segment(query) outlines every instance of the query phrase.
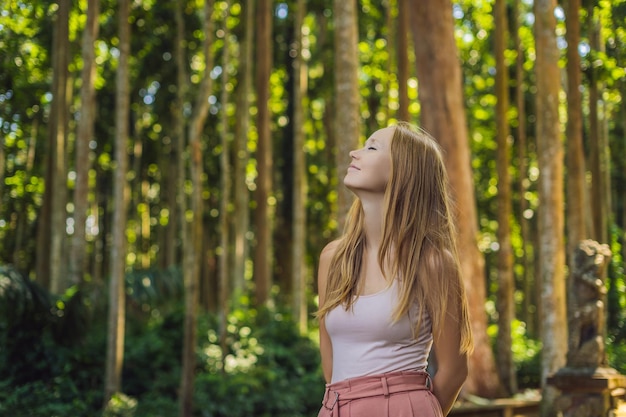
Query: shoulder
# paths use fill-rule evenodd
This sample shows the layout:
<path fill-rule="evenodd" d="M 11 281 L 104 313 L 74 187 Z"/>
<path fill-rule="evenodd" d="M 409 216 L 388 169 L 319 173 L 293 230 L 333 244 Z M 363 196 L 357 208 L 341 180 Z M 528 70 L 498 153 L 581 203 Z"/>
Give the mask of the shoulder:
<path fill-rule="evenodd" d="M 326 282 L 331 262 L 336 252 L 339 245 L 340 240 L 334 240 L 326 245 L 323 249 L 320 254 L 318 269 L 318 285 L 321 290 L 324 290 L 326 286 Z"/>
<path fill-rule="evenodd" d="M 340 240 L 336 239 L 328 243 L 322 250 L 320 254 L 320 262 L 325 261 L 330 262 L 330 261 L 336 252 L 339 245 Z"/>

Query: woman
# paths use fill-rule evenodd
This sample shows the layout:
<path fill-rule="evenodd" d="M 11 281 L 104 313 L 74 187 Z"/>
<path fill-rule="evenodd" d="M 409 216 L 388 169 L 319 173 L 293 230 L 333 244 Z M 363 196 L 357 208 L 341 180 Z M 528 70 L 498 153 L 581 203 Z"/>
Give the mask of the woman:
<path fill-rule="evenodd" d="M 363 417 L 446 416 L 452 407 L 467 376 L 467 357 L 473 346 L 466 301 L 456 248 L 447 187 L 447 178 L 440 149 L 432 137 L 405 122 L 376 131 L 366 141 L 364 147 L 349 153 L 352 161 L 343 182 L 357 197 L 348 215 L 343 236 L 327 245 L 321 253 L 318 272 L 320 335 L 320 349 L 326 389 L 319 416 L 342 416 Z M 437 371 L 432 380 L 425 370 L 432 346 L 437 362 Z"/>

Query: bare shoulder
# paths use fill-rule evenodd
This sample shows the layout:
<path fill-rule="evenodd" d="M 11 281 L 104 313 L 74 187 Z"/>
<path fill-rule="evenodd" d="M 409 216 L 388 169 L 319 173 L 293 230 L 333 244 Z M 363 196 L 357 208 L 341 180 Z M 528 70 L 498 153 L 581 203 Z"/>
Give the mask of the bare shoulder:
<path fill-rule="evenodd" d="M 339 240 L 334 240 L 329 243 L 325 246 L 321 252 L 319 260 L 318 273 L 318 287 L 322 295 L 326 287 L 326 283 L 329 269 L 331 261 L 338 248 Z"/>
<path fill-rule="evenodd" d="M 328 262 L 331 260 L 335 253 L 338 247 L 340 239 L 337 239 L 330 242 L 325 246 L 321 252 L 320 257 L 320 262 L 324 262 L 324 261 Z"/>

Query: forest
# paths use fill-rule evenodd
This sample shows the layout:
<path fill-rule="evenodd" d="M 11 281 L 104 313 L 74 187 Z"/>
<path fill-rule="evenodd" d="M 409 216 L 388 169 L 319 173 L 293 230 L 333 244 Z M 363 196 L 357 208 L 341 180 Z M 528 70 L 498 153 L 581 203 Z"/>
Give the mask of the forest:
<path fill-rule="evenodd" d="M 404 120 L 426 129 L 441 143 L 453 193 L 462 270 L 467 290 L 475 347 L 459 403 L 500 398 L 539 398 L 542 417 L 556 415 L 548 378 L 566 364 L 575 254 L 581 241 L 595 241 L 608 251 L 606 267 L 599 273 L 607 292 L 602 302 L 605 350 L 601 364 L 626 374 L 626 281 L 624 269 L 626 227 L 626 0 L 284 0 L 57 0 L 0 0 L 0 417 L 92 416 L 183 417 L 316 416 L 324 390 L 318 347 L 316 262 L 323 247 L 339 235 L 353 196 L 341 183 L 352 151 L 376 129 Z"/>

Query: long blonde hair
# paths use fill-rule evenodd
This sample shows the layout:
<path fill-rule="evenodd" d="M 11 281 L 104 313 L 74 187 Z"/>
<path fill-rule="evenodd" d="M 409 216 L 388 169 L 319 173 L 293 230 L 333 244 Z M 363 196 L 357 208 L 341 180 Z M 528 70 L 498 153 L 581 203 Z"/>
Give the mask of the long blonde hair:
<path fill-rule="evenodd" d="M 452 222 L 451 203 L 448 191 L 448 180 L 441 151 L 436 141 L 424 131 L 404 122 L 398 122 L 395 128 L 391 143 L 391 176 L 385 192 L 384 201 L 383 235 L 378 254 L 378 260 L 385 277 L 399 277 L 399 301 L 392 318 L 399 321 L 417 301 L 418 309 L 418 319 L 415 333 L 419 328 L 425 310 L 430 316 L 434 332 L 441 332 L 445 314 L 449 307 L 458 309 L 457 314 L 461 339 L 460 352 L 470 352 L 473 345 L 467 303 L 455 241 L 456 232 Z M 366 240 L 363 224 L 363 210 L 360 200 L 356 199 L 351 208 L 346 221 L 345 228 L 329 267 L 324 304 L 316 314 L 321 318 L 338 305 L 350 309 L 358 295 L 360 274 Z"/>

